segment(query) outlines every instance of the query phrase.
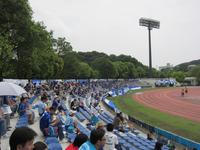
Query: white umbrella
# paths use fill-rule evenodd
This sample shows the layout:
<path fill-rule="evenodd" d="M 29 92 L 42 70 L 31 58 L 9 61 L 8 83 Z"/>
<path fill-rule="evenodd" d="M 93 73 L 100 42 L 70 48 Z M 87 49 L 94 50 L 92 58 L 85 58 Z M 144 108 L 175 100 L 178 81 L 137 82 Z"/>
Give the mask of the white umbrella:
<path fill-rule="evenodd" d="M 24 89 L 20 86 L 17 85 L 13 83 L 5 82 L 0 82 L 0 96 L 19 96 L 24 93 L 27 93 L 25 89 Z"/>

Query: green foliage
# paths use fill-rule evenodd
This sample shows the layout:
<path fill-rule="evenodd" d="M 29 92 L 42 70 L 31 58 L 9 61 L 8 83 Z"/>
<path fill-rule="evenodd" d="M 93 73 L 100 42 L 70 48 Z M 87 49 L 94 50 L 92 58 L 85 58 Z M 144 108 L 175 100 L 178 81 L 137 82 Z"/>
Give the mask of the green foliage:
<path fill-rule="evenodd" d="M 160 72 L 157 70 L 153 68 L 152 71 L 153 77 L 155 78 L 159 78 L 160 76 Z"/>
<path fill-rule="evenodd" d="M 95 59 L 92 63 L 92 68 L 97 69 L 99 72 L 99 76 L 100 74 L 99 78 L 103 78 L 107 79 L 110 78 L 114 78 L 116 75 L 116 69 L 114 65 L 109 59 L 104 57 L 102 57 Z"/>
<path fill-rule="evenodd" d="M 172 77 L 176 79 L 176 81 L 181 82 L 183 82 L 185 77 L 185 74 L 183 72 L 179 71 L 175 71 L 172 73 Z"/>
<path fill-rule="evenodd" d="M 9 75 L 9 73 L 11 66 L 11 62 L 14 55 L 13 50 L 12 52 L 13 47 L 10 43 L 8 39 L 8 36 L 0 36 L 0 78 L 1 78 L 5 77 Z"/>
<path fill-rule="evenodd" d="M 174 70 L 179 71 L 183 71 L 184 72 L 189 71 L 189 70 L 188 66 L 193 65 L 200 65 L 200 58 L 199 60 L 195 60 L 188 62 L 180 64 L 174 67 Z"/>
<path fill-rule="evenodd" d="M 136 78 L 137 76 L 137 71 L 133 63 L 129 62 L 115 61 L 117 62 L 113 62 L 114 65 L 116 69 L 116 76 L 114 77 L 118 78 L 122 78 L 126 79 L 131 78 Z"/>
<path fill-rule="evenodd" d="M 90 64 L 92 63 L 92 61 L 96 60 L 96 59 L 101 57 L 108 58 L 108 55 L 104 54 L 106 53 L 101 53 L 94 51 L 90 52 L 78 52 L 78 54 L 77 54 L 79 59 L 82 61 L 87 63 Z"/>
<path fill-rule="evenodd" d="M 125 66 L 126 65 L 128 69 L 128 74 L 127 72 L 128 76 L 126 77 L 131 78 L 137 78 L 138 77 L 138 73 L 136 68 L 134 64 L 130 62 L 125 62 Z"/>
<path fill-rule="evenodd" d="M 80 61 L 78 59 L 76 55 L 76 53 L 72 52 L 70 52 L 66 54 L 63 57 L 64 65 L 63 69 L 62 76 L 64 79 L 77 79 L 79 76 L 79 65 Z"/>
<path fill-rule="evenodd" d="M 130 62 L 134 64 L 138 64 L 136 65 L 144 67 L 144 65 L 136 60 L 136 59 L 130 56 L 124 55 L 122 54 L 118 56 L 114 55 L 110 55 L 110 60 L 113 61 L 119 61 L 126 62 Z"/>
<path fill-rule="evenodd" d="M 191 72 L 191 76 L 196 77 L 199 84 L 200 84 L 200 65 L 198 65 L 192 69 Z"/>
<path fill-rule="evenodd" d="M 143 68 L 140 66 L 135 69 L 137 69 L 138 77 L 140 78 L 145 77 L 146 73 L 144 69 L 145 68 Z"/>
<path fill-rule="evenodd" d="M 78 72 L 79 70 L 78 77 L 80 79 L 87 79 L 91 78 L 93 74 L 93 70 L 88 64 L 84 62 L 80 62 L 78 66 Z"/>
<path fill-rule="evenodd" d="M 175 77 L 172 75 L 174 71 L 170 69 L 163 69 L 162 71 L 161 69 L 160 76 L 162 78 L 166 78 Z M 176 71 L 175 70 L 175 72 L 176 72 Z"/>
<path fill-rule="evenodd" d="M 58 55 L 62 56 L 68 53 L 68 52 L 72 52 L 72 47 L 69 42 L 67 42 L 65 38 L 58 37 L 60 38 L 56 39 L 53 39 L 53 46 L 55 51 Z"/>
<path fill-rule="evenodd" d="M 30 35 L 31 37 L 32 12 L 29 5 L 27 0 L 1 0 L 0 3 L 0 23 L 1 21 L 0 28 L 0 32 L 3 36 L 8 35 L 9 43 L 11 43 L 12 46 L 13 44 L 13 52 L 15 52 L 16 56 L 17 63 L 15 69 L 16 67 L 16 72 L 18 77 L 25 78 L 30 78 L 31 74 L 30 66 L 31 60 L 31 44 L 30 39 L 31 41 Z"/>
<path fill-rule="evenodd" d="M 56 54 L 54 52 L 52 45 L 52 37 L 51 33 L 47 32 L 46 29 L 42 23 L 34 23 L 32 29 L 33 27 L 33 30 L 32 35 L 34 36 L 32 41 L 33 47 L 32 60 L 32 65 L 31 65 L 33 73 L 32 76 L 32 78 L 54 78 L 59 77 L 63 68 L 63 60 Z"/>

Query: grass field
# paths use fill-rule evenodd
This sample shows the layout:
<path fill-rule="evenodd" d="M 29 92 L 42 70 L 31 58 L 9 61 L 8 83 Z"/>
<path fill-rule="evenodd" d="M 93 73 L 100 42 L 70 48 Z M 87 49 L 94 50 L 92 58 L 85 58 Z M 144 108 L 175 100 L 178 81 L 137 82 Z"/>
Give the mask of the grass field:
<path fill-rule="evenodd" d="M 181 117 L 175 116 L 165 113 L 158 111 L 158 110 L 147 107 L 140 104 L 133 99 L 132 96 L 135 92 L 140 92 L 144 90 L 136 90 L 138 91 L 133 91 L 128 93 L 127 95 L 115 97 L 113 98 L 107 98 L 112 100 L 117 106 L 121 111 L 127 114 L 145 122 L 146 123 L 153 125 L 171 132 L 182 136 L 200 143 L 200 122 L 197 122 L 191 121 Z"/>

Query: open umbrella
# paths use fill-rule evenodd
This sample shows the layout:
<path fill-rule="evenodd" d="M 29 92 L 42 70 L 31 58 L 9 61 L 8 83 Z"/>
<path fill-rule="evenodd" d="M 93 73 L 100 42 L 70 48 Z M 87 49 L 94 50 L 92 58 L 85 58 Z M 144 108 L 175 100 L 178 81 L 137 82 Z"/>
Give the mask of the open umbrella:
<path fill-rule="evenodd" d="M 25 89 L 24 89 L 20 86 L 17 85 L 13 83 L 5 82 L 0 82 L 0 96 L 20 96 L 22 94 L 27 93 Z"/>

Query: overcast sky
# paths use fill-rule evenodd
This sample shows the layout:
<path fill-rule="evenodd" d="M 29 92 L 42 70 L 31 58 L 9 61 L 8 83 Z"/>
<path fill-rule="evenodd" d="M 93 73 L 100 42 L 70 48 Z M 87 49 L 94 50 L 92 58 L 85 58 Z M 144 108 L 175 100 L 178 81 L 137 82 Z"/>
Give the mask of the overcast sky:
<path fill-rule="evenodd" d="M 147 28 L 139 26 L 139 19 L 142 17 L 151 18 L 160 21 L 160 29 L 153 29 L 151 33 L 152 41 L 152 63 L 154 67 L 163 66 L 168 62 L 174 65 L 193 60 L 200 59 L 200 0 L 29 0 L 31 6 L 34 12 L 33 16 L 35 21 L 43 21 L 48 30 L 53 30 L 55 37 L 66 37 L 67 41 L 69 41 L 73 47 L 75 51 L 95 51 L 118 55 L 123 54 L 130 55 L 134 57 L 144 64 L 148 66 L 148 32 Z"/>

